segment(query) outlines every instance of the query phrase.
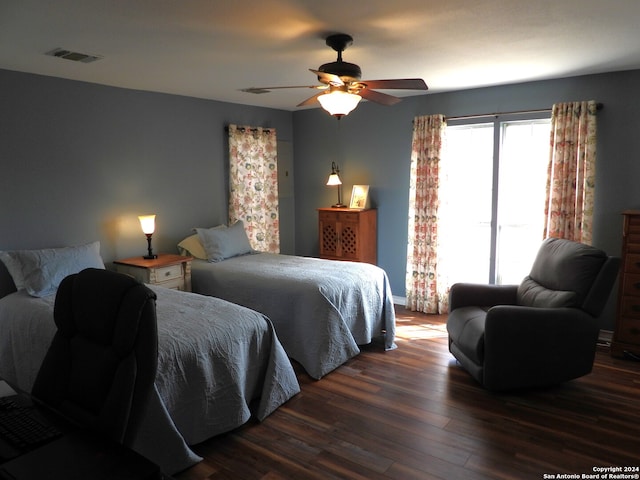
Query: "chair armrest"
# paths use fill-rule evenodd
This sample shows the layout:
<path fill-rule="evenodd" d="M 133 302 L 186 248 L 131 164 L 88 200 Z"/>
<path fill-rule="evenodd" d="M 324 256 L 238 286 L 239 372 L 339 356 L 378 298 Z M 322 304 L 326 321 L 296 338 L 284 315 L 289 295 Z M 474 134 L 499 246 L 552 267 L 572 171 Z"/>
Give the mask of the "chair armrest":
<path fill-rule="evenodd" d="M 488 307 L 492 307 L 496 305 L 516 305 L 518 285 L 496 285 L 465 283 L 457 283 L 451 286 L 449 296 L 449 312 L 459 308 L 469 306 Z"/>
<path fill-rule="evenodd" d="M 597 322 L 595 318 L 578 308 L 558 307 L 550 308 L 532 307 L 517 305 L 498 305 L 491 308 L 487 313 L 485 329 L 496 328 L 505 331 L 510 330 L 513 334 L 531 330 L 531 326 L 537 330 L 574 332 L 578 330 L 597 328 Z"/>
<path fill-rule="evenodd" d="M 574 308 L 542 308 L 519 306 L 501 306 L 492 307 L 487 313 L 485 325 L 485 351 L 495 353 L 500 357 L 511 354 L 518 355 L 543 351 L 551 351 L 557 349 L 569 351 L 575 346 L 586 344 L 595 346 L 599 333 L 599 328 L 596 319 L 580 309 Z"/>
<path fill-rule="evenodd" d="M 496 306 L 487 311 L 484 335 L 484 372 L 483 383 L 486 388 L 493 390 L 500 390 L 510 388 L 514 385 L 525 386 L 540 386 L 554 384 L 584 375 L 591 371 L 599 332 L 597 320 L 582 310 L 575 308 L 541 308 L 518 306 Z"/>

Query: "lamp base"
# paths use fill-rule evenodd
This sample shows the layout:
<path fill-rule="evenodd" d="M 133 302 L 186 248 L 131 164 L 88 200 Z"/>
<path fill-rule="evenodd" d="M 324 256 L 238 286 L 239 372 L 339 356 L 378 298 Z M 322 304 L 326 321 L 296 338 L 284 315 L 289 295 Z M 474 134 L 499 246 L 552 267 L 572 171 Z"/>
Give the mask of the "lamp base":
<path fill-rule="evenodd" d="M 340 204 L 335 204 L 330 207 L 334 208 L 346 208 L 346 205 L 339 203 Z"/>
<path fill-rule="evenodd" d="M 148 254 L 143 256 L 143 259 L 157 259 L 159 255 L 153 254 L 153 252 L 151 242 L 152 237 L 152 233 L 146 233 L 147 240 L 148 244 Z"/>

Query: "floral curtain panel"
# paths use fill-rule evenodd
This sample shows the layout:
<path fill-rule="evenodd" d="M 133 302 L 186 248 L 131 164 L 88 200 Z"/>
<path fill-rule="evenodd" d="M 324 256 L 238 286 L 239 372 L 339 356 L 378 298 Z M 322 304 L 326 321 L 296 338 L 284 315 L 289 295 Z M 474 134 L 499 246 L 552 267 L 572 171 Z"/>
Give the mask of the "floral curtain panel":
<path fill-rule="evenodd" d="M 545 208 L 545 237 L 563 238 L 589 244 L 592 239 L 592 227 L 595 179 L 596 141 L 596 117 L 597 105 L 595 101 L 562 103 L 553 105 L 551 126 L 550 155 L 547 183 L 547 196 Z"/>
<path fill-rule="evenodd" d="M 278 177 L 277 172 L 277 146 L 275 129 L 267 129 L 256 127 L 229 125 L 228 129 L 229 135 L 230 173 L 229 222 L 233 223 L 238 220 L 242 220 L 252 248 L 263 252 L 280 253 L 279 239 Z"/>
<path fill-rule="evenodd" d="M 440 166 L 442 147 L 446 123 L 443 115 L 420 116 L 414 119 L 411 159 L 408 242 L 406 281 L 406 309 L 435 314 L 447 312 L 448 308 L 448 285 L 441 281 L 438 269 L 438 225 Z"/>

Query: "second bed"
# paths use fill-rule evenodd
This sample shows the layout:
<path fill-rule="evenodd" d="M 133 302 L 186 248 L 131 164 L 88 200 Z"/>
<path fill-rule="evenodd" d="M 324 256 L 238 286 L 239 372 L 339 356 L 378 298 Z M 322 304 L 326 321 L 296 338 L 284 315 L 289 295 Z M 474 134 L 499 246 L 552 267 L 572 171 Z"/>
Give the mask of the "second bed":
<path fill-rule="evenodd" d="M 305 257 L 265 253 L 255 253 L 230 258 L 214 263 L 195 258 L 192 263 L 192 287 L 194 292 L 218 297 L 263 313 L 272 321 L 278 336 L 288 356 L 301 364 L 311 377 L 319 379 L 359 353 L 359 345 L 370 344 L 376 337 L 382 337 L 386 351 L 395 348 L 395 314 L 389 282 L 385 271 L 374 265 L 363 263 L 336 261 Z"/>

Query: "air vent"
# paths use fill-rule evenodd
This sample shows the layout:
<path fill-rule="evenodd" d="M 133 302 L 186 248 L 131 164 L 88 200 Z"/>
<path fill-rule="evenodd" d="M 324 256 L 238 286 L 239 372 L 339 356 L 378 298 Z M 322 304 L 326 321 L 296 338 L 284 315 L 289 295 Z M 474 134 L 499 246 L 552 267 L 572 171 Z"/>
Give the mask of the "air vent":
<path fill-rule="evenodd" d="M 77 62 L 86 63 L 90 63 L 94 61 L 102 59 L 103 57 L 95 55 L 85 54 L 64 49 L 60 48 L 57 48 L 46 53 L 46 55 L 52 56 L 69 60 Z"/>

